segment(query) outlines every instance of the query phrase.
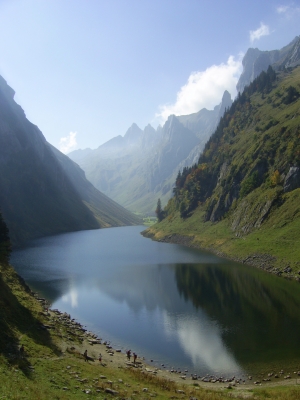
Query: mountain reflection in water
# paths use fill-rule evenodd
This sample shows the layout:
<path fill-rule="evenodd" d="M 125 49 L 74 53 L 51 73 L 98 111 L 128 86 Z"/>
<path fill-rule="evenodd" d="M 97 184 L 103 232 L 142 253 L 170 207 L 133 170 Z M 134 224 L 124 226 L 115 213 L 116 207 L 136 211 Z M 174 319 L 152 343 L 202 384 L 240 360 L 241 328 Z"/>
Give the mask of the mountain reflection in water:
<path fill-rule="evenodd" d="M 14 253 L 11 262 L 30 285 L 52 301 L 52 307 L 69 313 L 105 339 L 111 339 L 113 345 L 124 349 L 130 348 L 149 359 L 154 359 L 157 365 L 163 363 L 168 367 L 179 367 L 201 375 L 210 374 L 237 375 L 250 370 L 253 363 L 278 363 L 282 366 L 300 356 L 298 341 L 300 330 L 299 306 L 300 302 L 300 285 L 296 282 L 288 282 L 258 270 L 224 260 L 210 254 L 174 245 L 154 242 L 139 235 L 141 227 L 114 228 L 97 231 L 78 232 L 35 241 L 32 246 Z"/>

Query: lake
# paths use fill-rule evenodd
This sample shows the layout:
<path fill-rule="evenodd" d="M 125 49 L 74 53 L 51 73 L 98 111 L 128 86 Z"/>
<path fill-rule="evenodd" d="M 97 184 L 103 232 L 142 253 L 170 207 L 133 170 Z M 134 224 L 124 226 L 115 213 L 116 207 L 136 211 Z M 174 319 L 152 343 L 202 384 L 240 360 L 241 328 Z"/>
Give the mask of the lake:
<path fill-rule="evenodd" d="M 11 263 L 33 290 L 38 292 L 50 302 L 52 307 L 68 313 L 104 340 L 109 340 L 114 348 L 129 349 L 146 358 L 147 363 L 169 369 L 177 368 L 201 375 L 209 374 L 226 376 L 252 374 L 262 371 L 283 369 L 288 372 L 299 370 L 300 350 L 300 286 L 298 282 L 285 280 L 254 268 L 223 259 L 209 253 L 179 245 L 156 242 L 143 237 L 140 233 L 146 227 L 135 226 L 75 232 L 34 240 L 25 248 L 12 252 Z"/>

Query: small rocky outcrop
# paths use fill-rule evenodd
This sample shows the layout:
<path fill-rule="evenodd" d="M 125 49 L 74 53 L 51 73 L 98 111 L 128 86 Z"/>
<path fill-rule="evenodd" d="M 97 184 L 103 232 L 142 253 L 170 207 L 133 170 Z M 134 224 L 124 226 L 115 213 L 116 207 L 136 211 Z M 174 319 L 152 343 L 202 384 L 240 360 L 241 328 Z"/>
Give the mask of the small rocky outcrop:
<path fill-rule="evenodd" d="M 284 189 L 283 189 L 285 193 L 289 192 L 296 189 L 300 187 L 300 168 L 298 167 L 290 167 L 289 171 L 285 178 L 284 183 Z"/>

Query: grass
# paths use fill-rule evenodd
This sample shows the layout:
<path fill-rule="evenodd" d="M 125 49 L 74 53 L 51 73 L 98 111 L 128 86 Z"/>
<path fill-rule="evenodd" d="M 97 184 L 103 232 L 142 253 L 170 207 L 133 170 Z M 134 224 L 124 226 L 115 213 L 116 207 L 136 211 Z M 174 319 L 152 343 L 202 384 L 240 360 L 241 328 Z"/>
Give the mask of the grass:
<path fill-rule="evenodd" d="M 205 211 L 204 206 L 200 207 L 187 219 L 182 219 L 178 211 L 161 222 L 148 228 L 147 234 L 158 240 L 173 235 L 181 235 L 190 238 L 190 245 L 222 254 L 226 257 L 241 261 L 252 255 L 259 254 L 268 254 L 276 258 L 273 262 L 273 266 L 282 271 L 287 265 L 292 266 L 294 278 L 298 277 L 298 271 L 300 271 L 300 240 L 299 236 L 300 228 L 300 218 L 297 218 L 300 211 L 299 204 L 300 188 L 284 195 L 286 201 L 278 208 L 273 210 L 264 224 L 247 235 L 240 236 L 236 236 L 231 227 L 231 221 L 230 216 L 217 223 L 207 222 L 203 222 L 203 218 Z M 252 196 L 257 198 L 258 195 L 255 190 Z"/>

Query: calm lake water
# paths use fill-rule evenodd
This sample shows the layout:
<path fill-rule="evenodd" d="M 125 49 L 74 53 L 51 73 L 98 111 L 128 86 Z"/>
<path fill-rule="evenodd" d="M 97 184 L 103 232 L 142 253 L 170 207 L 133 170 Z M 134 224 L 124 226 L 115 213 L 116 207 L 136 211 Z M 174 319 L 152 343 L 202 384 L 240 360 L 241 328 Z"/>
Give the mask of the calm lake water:
<path fill-rule="evenodd" d="M 145 357 L 147 362 L 177 368 L 201 375 L 212 374 L 228 376 L 248 374 L 272 369 L 278 371 L 282 368 L 290 372 L 300 368 L 300 283 L 278 278 L 259 270 L 219 258 L 209 253 L 177 245 L 155 242 L 139 234 L 146 227 L 138 226 L 76 232 L 41 239 L 31 242 L 27 248 L 16 251 L 12 254 L 11 263 L 28 284 L 51 302 L 52 306 L 68 313 L 105 340 L 110 340 L 113 347 L 132 350 Z"/>

